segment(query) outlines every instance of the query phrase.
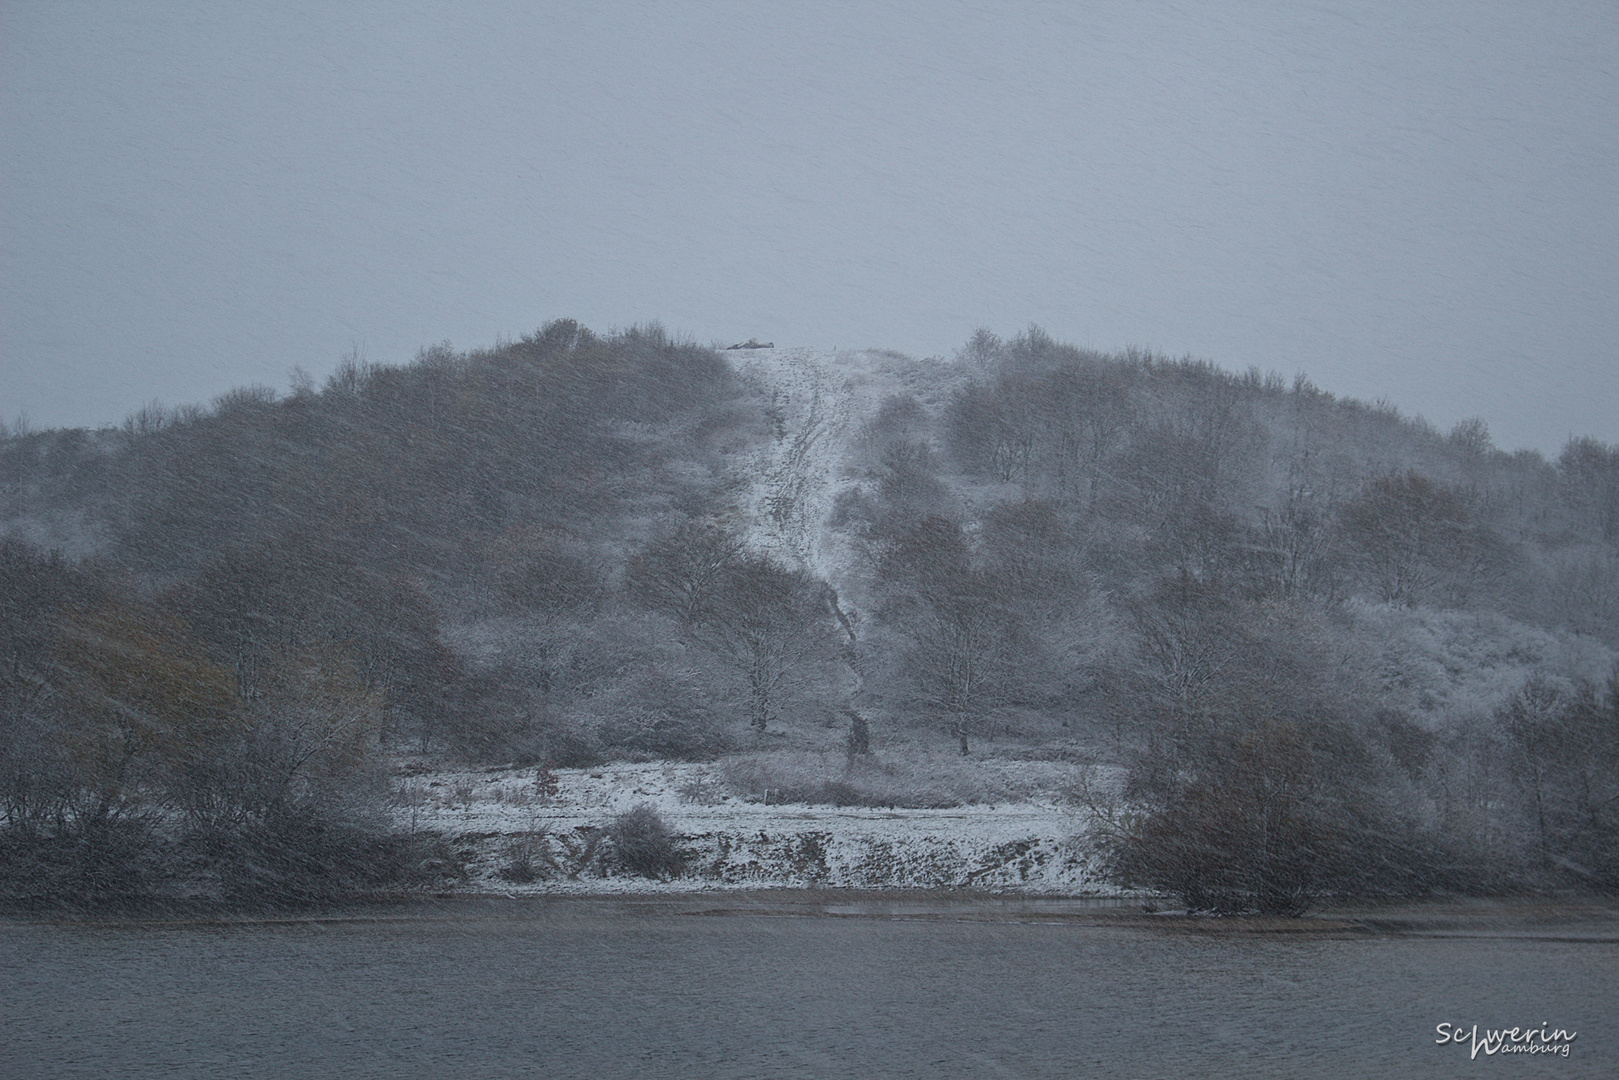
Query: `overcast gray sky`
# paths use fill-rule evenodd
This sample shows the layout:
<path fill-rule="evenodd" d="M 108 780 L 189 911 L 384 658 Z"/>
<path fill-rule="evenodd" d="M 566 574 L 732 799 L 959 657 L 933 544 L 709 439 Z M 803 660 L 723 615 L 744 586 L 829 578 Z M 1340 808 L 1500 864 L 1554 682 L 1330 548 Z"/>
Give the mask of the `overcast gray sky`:
<path fill-rule="evenodd" d="M 249 381 L 284 388 L 294 364 L 322 376 L 353 346 L 375 361 L 407 361 L 422 344 L 489 345 L 566 314 L 600 330 L 653 319 L 704 342 L 746 339 L 949 355 L 980 324 L 1007 335 L 1034 321 L 1059 338 L 1105 350 L 1131 344 L 1311 377 L 1324 388 L 1417 411 L 1442 427 L 1478 414 L 1503 446 L 1556 451 L 1571 432 L 1619 442 L 1619 8 L 1615 3 L 948 3 L 219 3 L 4 1 L 0 31 L 0 409 L 40 426 L 114 423 L 146 400 L 201 401 Z"/>

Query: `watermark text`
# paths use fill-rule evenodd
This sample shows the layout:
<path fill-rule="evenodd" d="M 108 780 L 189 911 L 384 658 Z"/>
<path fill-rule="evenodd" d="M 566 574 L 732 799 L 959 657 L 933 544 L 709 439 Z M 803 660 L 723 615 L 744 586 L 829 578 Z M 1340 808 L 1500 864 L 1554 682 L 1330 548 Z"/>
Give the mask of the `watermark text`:
<path fill-rule="evenodd" d="M 1567 1057 L 1578 1033 L 1559 1028 L 1552 1028 L 1543 1020 L 1540 1026 L 1500 1028 L 1480 1030 L 1478 1025 L 1467 1026 L 1461 1024 L 1441 1023 L 1436 1026 L 1437 1045 L 1462 1044 L 1470 1047 L 1470 1059 L 1476 1059 L 1481 1052 L 1487 1057 L 1499 1054 L 1544 1054 Z"/>

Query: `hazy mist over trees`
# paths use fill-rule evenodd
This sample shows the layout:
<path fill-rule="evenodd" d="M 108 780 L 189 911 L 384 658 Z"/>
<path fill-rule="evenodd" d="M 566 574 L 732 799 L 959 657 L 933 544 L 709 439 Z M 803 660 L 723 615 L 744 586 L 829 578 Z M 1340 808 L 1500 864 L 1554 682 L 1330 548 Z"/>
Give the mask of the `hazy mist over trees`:
<path fill-rule="evenodd" d="M 661 758 L 707 759 L 813 728 L 848 730 L 851 758 L 884 731 L 927 731 L 973 755 L 993 745 L 1121 770 L 1122 785 L 1085 794 L 1118 881 L 1174 892 L 1196 907 L 1296 912 L 1320 895 L 1619 886 L 1619 447 L 1574 438 L 1557 458 L 1499 452 L 1476 420 L 1449 431 L 1294 380 L 1136 352 L 1100 354 L 1060 343 L 1033 327 L 1008 341 L 981 330 L 951 360 L 909 361 L 933 392 L 891 398 L 839 449 L 848 485 L 824 526 L 859 556 L 828 570 L 760 545 L 741 501 L 751 449 L 791 438 L 766 388 L 739 376 L 724 354 L 646 326 L 603 337 L 563 319 L 515 342 L 465 353 L 434 346 L 401 368 L 350 357 L 323 387 L 241 388 L 204 407 L 146 407 L 117 429 L 9 432 L 0 447 L 0 837 L 11 898 L 272 897 L 293 902 L 420 881 L 437 856 L 385 824 L 391 760 L 563 766 Z"/>

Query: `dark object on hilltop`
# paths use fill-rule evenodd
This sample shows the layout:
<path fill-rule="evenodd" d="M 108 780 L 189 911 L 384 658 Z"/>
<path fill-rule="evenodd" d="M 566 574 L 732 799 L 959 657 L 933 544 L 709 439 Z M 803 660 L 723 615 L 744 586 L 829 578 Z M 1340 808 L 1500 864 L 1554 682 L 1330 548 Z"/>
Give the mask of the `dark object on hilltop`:
<path fill-rule="evenodd" d="M 758 342 L 756 338 L 750 338 L 747 342 L 743 343 L 734 344 L 728 347 L 727 351 L 749 349 L 770 349 L 774 348 L 773 342 L 765 343 Z"/>

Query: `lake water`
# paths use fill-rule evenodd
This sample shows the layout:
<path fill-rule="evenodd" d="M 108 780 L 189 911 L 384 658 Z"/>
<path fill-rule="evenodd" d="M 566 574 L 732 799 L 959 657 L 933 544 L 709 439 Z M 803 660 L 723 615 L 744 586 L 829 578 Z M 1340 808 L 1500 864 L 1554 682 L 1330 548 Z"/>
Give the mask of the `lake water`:
<path fill-rule="evenodd" d="M 1225 920 L 1150 919 L 1056 904 L 934 900 L 800 899 L 465 901 L 284 921 L 88 923 L 0 920 L 0 1075 L 23 1077 L 1075 1077 L 1286 1077 L 1619 1076 L 1619 938 L 1612 922 L 1441 921 L 1393 932 L 1321 925 L 1321 932 L 1268 932 L 1306 924 L 1245 925 Z M 1435 1045 L 1436 1024 L 1540 1025 L 1577 1031 L 1568 1057 L 1469 1055 L 1469 1046 Z"/>

